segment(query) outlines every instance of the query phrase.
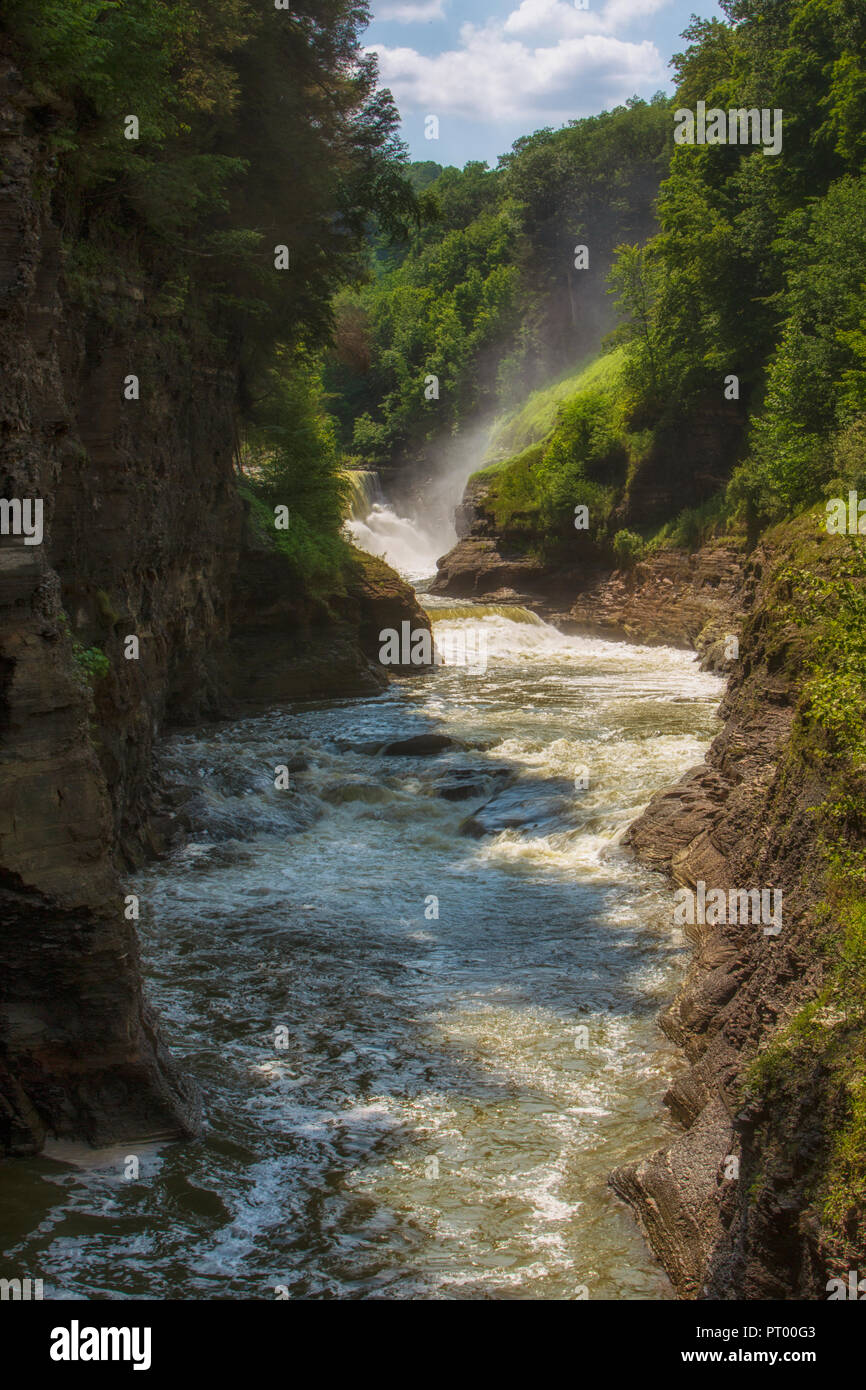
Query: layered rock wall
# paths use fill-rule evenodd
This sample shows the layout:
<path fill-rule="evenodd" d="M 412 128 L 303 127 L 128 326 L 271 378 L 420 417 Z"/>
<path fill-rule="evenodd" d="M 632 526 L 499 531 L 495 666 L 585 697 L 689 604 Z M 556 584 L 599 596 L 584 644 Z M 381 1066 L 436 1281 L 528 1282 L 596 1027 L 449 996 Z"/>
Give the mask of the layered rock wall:
<path fill-rule="evenodd" d="M 0 494 L 6 501 L 41 500 L 44 532 L 39 545 L 9 533 L 0 542 L 0 1152 L 33 1153 L 53 1134 L 101 1143 L 159 1133 L 189 1133 L 197 1124 L 198 1098 L 171 1063 L 143 997 L 134 922 L 127 919 L 122 873 L 153 844 L 149 825 L 153 744 L 165 722 L 236 713 L 239 702 L 376 690 L 386 681 L 375 663 L 372 628 L 384 613 L 426 622 L 397 576 L 375 582 L 362 569 L 333 604 L 304 594 L 281 557 L 256 545 L 235 483 L 236 365 L 175 313 L 156 272 L 145 273 L 125 250 L 107 243 L 85 248 L 99 269 L 82 278 L 66 251 L 56 196 L 56 168 L 45 137 L 59 114 L 24 90 L 12 64 L 0 66 Z M 139 399 L 127 399 L 126 378 L 138 376 Z M 138 639 L 138 656 L 127 660 L 129 636 Z M 82 248 L 75 227 L 69 244 Z"/>

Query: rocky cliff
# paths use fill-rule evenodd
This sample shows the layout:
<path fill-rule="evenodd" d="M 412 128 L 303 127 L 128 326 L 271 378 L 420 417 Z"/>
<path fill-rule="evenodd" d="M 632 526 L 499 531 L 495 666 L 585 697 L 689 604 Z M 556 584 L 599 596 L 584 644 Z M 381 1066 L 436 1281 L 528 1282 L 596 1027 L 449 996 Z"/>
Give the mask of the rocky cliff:
<path fill-rule="evenodd" d="M 685 985 L 661 1019 L 662 1028 L 683 1050 L 689 1066 L 672 1084 L 665 1101 L 685 1132 L 671 1147 L 613 1174 L 612 1185 L 629 1203 L 683 1297 L 772 1299 L 826 1298 L 827 1278 L 846 1274 L 863 1258 L 864 1232 L 856 1194 L 863 1177 L 855 1080 L 863 1040 L 858 996 L 839 992 L 838 967 L 852 947 L 844 909 L 832 890 L 834 857 L 824 813 L 831 784 L 832 758 L 811 748 L 803 728 L 813 661 L 811 634 L 793 615 L 791 565 L 803 538 L 792 526 L 770 536 L 748 563 L 742 604 L 746 617 L 740 659 L 734 663 L 722 711 L 724 726 L 702 766 L 656 797 L 630 831 L 630 842 L 643 860 L 694 892 L 702 882 L 706 891 L 768 888 L 781 893 L 780 931 L 746 920 L 685 926 L 694 950 Z M 843 550 L 818 533 L 820 517 L 806 521 L 815 553 L 802 562 L 810 588 L 841 566 Z M 862 831 L 854 823 L 858 873 L 862 884 Z"/>
<path fill-rule="evenodd" d="M 53 194 L 56 168 L 45 139 L 59 112 L 26 91 L 10 63 L 0 69 L 0 393 L 2 498 L 43 500 L 45 533 L 37 545 L 11 533 L 0 537 L 0 1068 L 0 1152 L 33 1153 L 53 1134 L 99 1142 L 195 1130 L 199 1100 L 167 1056 L 142 994 L 132 905 L 126 903 L 122 874 L 149 846 L 153 745 L 165 722 L 236 712 L 238 703 L 375 690 L 387 679 L 375 663 L 377 625 L 426 624 L 408 587 L 384 569 L 356 564 L 334 595 L 307 595 L 279 557 L 253 536 L 235 478 L 237 370 L 197 327 L 175 318 L 156 262 L 148 271 L 126 245 L 93 245 L 86 275 L 69 257 Z M 126 399 L 129 374 L 138 378 L 138 398 Z"/>
<path fill-rule="evenodd" d="M 750 913 L 718 923 L 697 920 L 683 928 L 694 950 L 682 990 L 660 1019 L 661 1028 L 683 1051 L 686 1064 L 664 1099 L 684 1133 L 670 1147 L 611 1174 L 612 1188 L 629 1203 L 682 1298 L 826 1299 L 828 1278 L 846 1278 L 866 1257 L 863 1211 L 866 1125 L 862 1102 L 864 988 L 862 773 L 850 724 L 863 728 L 858 696 L 864 575 L 841 541 L 827 536 L 821 510 L 768 534 L 750 554 L 744 541 L 714 541 L 697 550 L 661 549 L 625 572 L 597 563 L 553 567 L 511 551 L 485 506 L 485 484 L 476 478 L 467 490 L 461 540 L 441 564 L 437 592 L 525 600 L 567 631 L 616 639 L 692 647 L 706 665 L 730 677 L 720 713 L 725 724 L 702 765 L 659 794 L 629 832 L 628 842 L 642 861 L 693 894 L 760 892 L 778 893 L 783 923 L 777 934 Z M 812 694 L 816 671 L 841 667 L 840 685 Z"/>

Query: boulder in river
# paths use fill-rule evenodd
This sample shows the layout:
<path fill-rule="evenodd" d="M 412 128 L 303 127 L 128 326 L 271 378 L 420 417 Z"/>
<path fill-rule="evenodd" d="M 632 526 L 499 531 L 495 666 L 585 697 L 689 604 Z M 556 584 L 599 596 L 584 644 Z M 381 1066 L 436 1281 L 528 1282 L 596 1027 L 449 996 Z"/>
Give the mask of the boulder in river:
<path fill-rule="evenodd" d="M 501 785 L 509 780 L 512 774 L 506 769 L 469 768 L 454 770 L 433 782 L 433 790 L 436 795 L 448 800 L 455 801 L 484 798 L 490 795 L 492 782 Z"/>
<path fill-rule="evenodd" d="M 387 756 L 408 756 L 412 757 L 433 756 L 442 752 L 454 750 L 462 750 L 464 744 L 446 735 L 431 733 L 425 733 L 392 742 L 386 745 L 382 752 Z"/>
<path fill-rule="evenodd" d="M 477 838 L 509 829 L 551 831 L 562 828 L 573 803 L 573 788 L 561 778 L 554 780 L 522 780 L 497 792 L 475 812 L 461 823 L 459 833 Z"/>

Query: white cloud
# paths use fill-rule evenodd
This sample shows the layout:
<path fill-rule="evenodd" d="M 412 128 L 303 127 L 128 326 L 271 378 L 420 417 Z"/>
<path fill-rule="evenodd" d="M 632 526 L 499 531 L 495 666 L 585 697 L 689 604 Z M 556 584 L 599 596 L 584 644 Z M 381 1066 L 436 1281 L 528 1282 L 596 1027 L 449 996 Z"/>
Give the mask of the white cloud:
<path fill-rule="evenodd" d="M 504 31 L 514 34 L 543 34 L 570 37 L 598 33 L 612 34 L 638 20 L 646 18 L 671 3 L 671 0 L 608 0 L 597 8 L 580 9 L 568 0 L 523 0 L 504 22 Z"/>
<path fill-rule="evenodd" d="M 385 2 L 377 5 L 375 16 L 376 20 L 406 23 L 428 22 L 445 18 L 444 0 L 385 0 Z"/>
<path fill-rule="evenodd" d="M 419 111 L 470 120 L 524 123 L 528 126 L 559 123 L 622 101 L 637 91 L 651 92 L 666 80 L 665 67 L 656 46 L 652 42 L 630 43 L 609 35 L 579 29 L 562 35 L 555 42 L 533 48 L 513 37 L 512 15 L 504 26 L 493 21 L 481 27 L 466 22 L 460 29 L 460 48 L 428 57 L 409 47 L 370 46 L 378 54 L 381 82 L 391 89 L 403 114 Z M 533 5 L 535 12 L 566 9 L 561 0 L 525 0 L 517 14 Z M 585 18 L 585 12 L 573 11 L 576 16 Z M 620 0 L 634 5 L 642 0 Z"/>
<path fill-rule="evenodd" d="M 522 34 L 543 33 L 568 37 L 585 35 L 592 32 L 598 33 L 605 28 L 598 12 L 577 9 L 563 0 L 523 0 L 518 8 L 510 14 L 504 22 L 504 31 L 510 34 Z"/>
<path fill-rule="evenodd" d="M 606 22 L 614 29 L 630 23 L 636 20 L 643 19 L 656 13 L 667 6 L 672 0 L 608 0 L 603 9 Z"/>

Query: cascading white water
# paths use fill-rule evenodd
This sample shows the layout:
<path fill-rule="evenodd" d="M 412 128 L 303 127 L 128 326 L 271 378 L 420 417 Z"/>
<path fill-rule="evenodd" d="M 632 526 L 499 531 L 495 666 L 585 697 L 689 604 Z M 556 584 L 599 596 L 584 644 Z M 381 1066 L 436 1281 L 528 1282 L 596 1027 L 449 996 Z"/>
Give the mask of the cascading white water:
<path fill-rule="evenodd" d="M 354 521 L 363 520 L 375 504 L 384 501 L 378 473 L 372 470 L 356 469 L 344 469 L 342 473 L 346 488 L 348 511 L 348 519 Z"/>
<path fill-rule="evenodd" d="M 628 1213 L 610 1196 L 607 1173 L 663 1142 L 669 1130 L 660 1097 L 678 1061 L 653 1016 L 675 990 L 683 965 L 683 939 L 673 927 L 670 889 L 622 850 L 621 834 L 653 793 L 696 760 L 715 731 L 719 678 L 698 671 L 691 654 L 569 637 L 518 607 L 448 602 L 428 605 L 438 635 L 474 624 L 486 633 L 486 670 L 445 664 L 367 699 L 323 701 L 173 735 L 160 762 L 189 828 L 187 841 L 136 879 L 146 979 L 174 1050 L 206 1091 L 207 1130 L 199 1145 L 138 1145 L 141 1181 L 124 1179 L 124 1149 L 92 1153 L 81 1171 L 59 1152 L 15 1170 L 16 1214 L 5 1241 L 9 1266 L 39 1272 L 49 1297 L 271 1298 L 278 1284 L 300 1299 L 568 1299 L 665 1299 L 672 1293 Z M 404 740 L 433 732 L 452 742 L 433 756 L 407 753 Z M 272 769 L 291 763 L 291 787 L 277 791 Z"/>
<path fill-rule="evenodd" d="M 437 560 L 448 547 L 444 547 L 416 521 L 398 514 L 386 503 L 374 502 L 364 519 L 351 518 L 346 521 L 345 528 L 354 544 L 363 551 L 381 557 L 411 581 L 420 581 L 435 573 Z"/>
<path fill-rule="evenodd" d="M 125 1180 L 126 1146 L 77 1156 L 58 1149 L 15 1170 L 16 1213 L 3 1242 L 12 1268 L 38 1271 L 50 1298 L 273 1299 L 276 1286 L 298 1299 L 666 1299 L 673 1292 L 607 1183 L 609 1169 L 647 1153 L 670 1132 L 659 1102 L 677 1058 L 653 1020 L 682 973 L 682 939 L 672 926 L 671 890 L 622 849 L 622 833 L 655 791 L 696 761 L 714 733 L 721 680 L 697 669 L 691 654 L 567 636 L 522 607 L 425 598 L 439 647 L 484 650 L 482 664 L 445 660 L 424 676 L 400 677 L 372 698 L 313 702 L 175 735 L 160 749 L 161 768 L 187 824 L 187 839 L 136 879 L 145 974 L 170 1042 L 206 1092 L 207 1128 L 199 1144 L 136 1143 L 141 1181 Z M 351 526 L 362 528 L 410 575 L 443 550 L 441 512 L 419 504 L 430 529 L 387 506 L 374 473 L 353 476 Z M 272 771 L 282 761 L 292 766 L 290 787 L 277 791 Z M 417 735 L 445 735 L 440 752 L 420 752 Z"/>
<path fill-rule="evenodd" d="M 485 428 L 469 432 L 449 445 L 438 461 L 434 474 L 413 505 L 410 514 L 386 501 L 377 473 L 359 470 L 346 470 L 350 494 L 350 510 L 345 526 L 348 536 L 359 549 L 383 558 L 413 583 L 435 575 L 438 561 L 457 541 L 454 517 L 470 475 L 482 465 L 490 431 Z"/>
<path fill-rule="evenodd" d="M 385 501 L 379 477 L 373 470 L 345 470 L 348 498 L 348 514 L 344 529 L 351 540 L 361 550 L 381 557 L 411 580 L 420 580 L 435 572 L 439 551 L 437 539 L 425 532 L 417 520 L 401 515 Z"/>

